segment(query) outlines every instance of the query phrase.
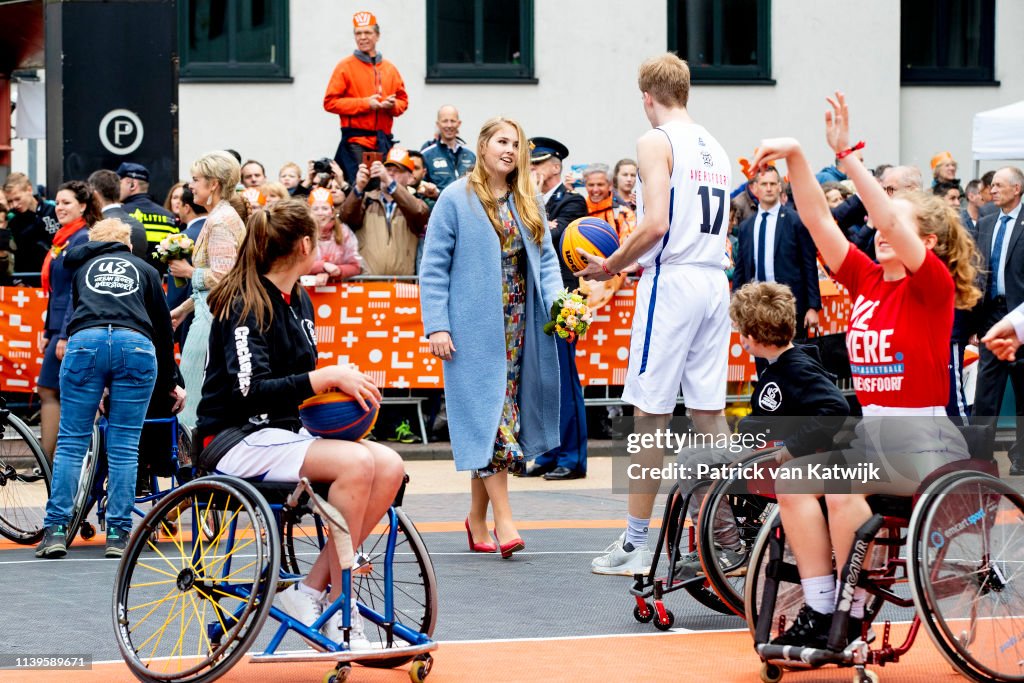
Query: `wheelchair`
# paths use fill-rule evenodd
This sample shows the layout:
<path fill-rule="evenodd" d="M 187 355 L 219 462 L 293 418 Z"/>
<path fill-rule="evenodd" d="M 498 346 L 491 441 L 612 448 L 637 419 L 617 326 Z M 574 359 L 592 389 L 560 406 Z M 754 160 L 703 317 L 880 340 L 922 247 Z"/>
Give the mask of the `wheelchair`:
<path fill-rule="evenodd" d="M 762 663 L 761 678 L 765 683 L 778 683 L 786 668 L 854 667 L 854 683 L 878 682 L 878 673 L 864 667 L 897 662 L 910 649 L 922 625 L 938 649 L 955 670 L 974 681 L 1024 681 L 1024 597 L 1020 592 L 1021 571 L 1024 566 L 1024 497 L 996 477 L 998 471 L 991 457 L 993 431 L 982 427 L 962 428 L 972 460 L 950 463 L 929 474 L 914 497 L 868 496 L 874 515 L 857 531 L 849 559 L 839 574 L 839 599 L 826 649 L 770 644 L 771 639 L 784 631 L 804 603 L 799 574 L 776 509 L 770 515 L 752 548 L 745 589 L 746 620 Z M 881 642 L 876 644 L 872 626 L 885 604 L 916 610 L 902 644 L 891 641 L 891 621 L 884 620 Z M 861 633 L 847 635 L 850 599 L 858 586 L 869 593 Z"/>
<path fill-rule="evenodd" d="M 133 511 L 141 519 L 145 514 L 141 505 L 157 501 L 175 487 L 190 480 L 192 476 L 190 454 L 192 449 L 190 431 L 178 423 L 177 416 L 162 418 L 145 418 L 139 452 L 139 468 L 148 483 L 146 490 L 136 495 Z M 94 424 L 91 438 L 83 460 L 68 526 L 67 543 L 69 547 L 77 535 L 88 541 L 96 535 L 97 529 L 104 530 L 106 526 L 106 482 L 107 468 L 105 450 L 107 419 L 101 415 Z M 153 436 L 147 439 L 148 432 L 168 430 L 169 445 L 156 446 Z M 95 509 L 96 525 L 88 520 L 88 515 Z M 170 478 L 169 486 L 161 488 L 161 480 Z"/>
<path fill-rule="evenodd" d="M 226 673 L 253 647 L 268 616 L 279 624 L 251 658 L 252 663 L 318 661 L 335 663 L 322 679 L 326 683 L 341 683 L 349 678 L 353 661 L 367 667 L 392 668 L 411 662 L 409 674 L 413 683 L 423 683 L 430 671 L 436 643 L 431 639 L 437 616 L 436 579 L 424 541 L 401 508 L 405 482 L 384 519 L 356 553 L 337 512 L 324 501 L 327 487 L 313 486 L 304 480 L 296 484 L 254 483 L 229 475 L 201 476 L 164 494 L 134 531 L 118 569 L 113 600 L 113 619 L 118 646 L 132 673 L 143 682 L 207 683 Z M 298 622 L 273 605 L 274 593 L 302 578 L 330 535 L 335 540 L 341 557 L 343 592 L 311 627 Z M 348 646 L 353 600 L 364 622 L 367 638 L 376 642 L 371 650 L 353 651 Z M 344 642 L 331 642 L 318 628 L 341 611 Z M 281 650 L 282 642 L 291 631 L 320 652 Z M 186 506 L 189 511 L 173 531 L 168 522 L 168 516 Z M 220 516 L 213 538 L 203 532 L 213 514 Z"/>
<path fill-rule="evenodd" d="M 0 426 L 2 430 L 0 441 L 0 534 L 18 544 L 31 545 L 40 542 L 44 532 L 43 521 L 45 514 L 45 506 L 50 494 L 51 472 L 50 465 L 31 429 L 18 417 L 8 410 L 5 398 L 0 394 Z"/>
<path fill-rule="evenodd" d="M 747 551 L 753 546 L 763 523 L 775 506 L 774 500 L 756 494 L 737 490 L 731 477 L 723 474 L 719 479 L 676 482 L 669 491 L 659 535 L 652 553 L 653 559 L 649 575 L 636 574 L 630 592 L 635 598 L 634 618 L 641 623 L 652 623 L 658 630 L 667 631 L 675 624 L 674 614 L 664 604 L 664 595 L 683 589 L 703 605 L 721 614 L 743 616 L 743 585 L 746 572 L 746 555 L 742 561 L 729 563 L 721 560 L 721 549 L 716 542 L 716 532 L 720 530 L 716 522 L 723 514 L 734 520 L 741 544 Z M 697 550 L 704 571 L 691 579 L 676 579 L 674 570 L 682 555 Z M 740 468 L 773 459 L 775 448 L 753 454 L 735 465 Z M 693 498 L 702 498 L 698 518 L 687 524 L 688 509 Z M 666 568 L 664 575 L 658 576 L 658 566 L 663 563 Z"/>

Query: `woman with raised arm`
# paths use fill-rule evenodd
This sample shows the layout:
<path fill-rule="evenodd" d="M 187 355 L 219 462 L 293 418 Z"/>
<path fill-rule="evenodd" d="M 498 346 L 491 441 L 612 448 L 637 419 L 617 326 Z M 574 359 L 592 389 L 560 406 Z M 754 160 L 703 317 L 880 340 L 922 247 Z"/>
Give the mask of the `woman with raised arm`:
<path fill-rule="evenodd" d="M 832 557 L 840 570 L 847 564 L 856 531 L 872 516 L 866 497 L 870 494 L 912 496 L 927 475 L 944 464 L 968 457 L 965 440 L 946 415 L 950 336 L 955 308 L 970 309 L 981 296 L 975 282 L 977 254 L 956 213 L 937 197 L 919 192 L 898 192 L 891 200 L 854 152 L 865 145 L 849 145 L 847 104 L 842 93 L 837 92 L 826 115 L 827 139 L 843 172 L 853 180 L 878 232 L 875 237 L 877 264 L 849 242 L 833 219 L 826 200 L 796 139 L 789 138 L 763 140 L 752 162 L 755 167 L 784 158 L 800 214 L 828 268 L 848 290 L 853 303 L 847 339 L 854 389 L 865 414 L 849 451 L 807 456 L 784 466 L 803 470 L 804 480 L 795 482 L 779 475 L 776 486 L 783 527 L 801 530 L 787 536 L 799 569 L 806 602 L 790 628 L 773 643 L 826 648 L 837 597 Z M 881 477 L 864 482 L 851 479 L 830 484 L 808 476 L 815 465 L 829 467 L 841 459 L 846 465 L 869 464 L 880 466 Z M 861 636 L 866 592 L 858 588 L 853 595 L 848 633 L 851 640 Z M 817 499 L 824 495 L 828 511 L 827 522 Z"/>

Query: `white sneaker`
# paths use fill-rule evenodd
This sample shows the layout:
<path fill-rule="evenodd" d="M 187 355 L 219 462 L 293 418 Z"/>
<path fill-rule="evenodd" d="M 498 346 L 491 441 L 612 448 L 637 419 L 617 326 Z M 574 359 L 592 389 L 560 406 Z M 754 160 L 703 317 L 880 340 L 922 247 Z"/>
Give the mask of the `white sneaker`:
<path fill-rule="evenodd" d="M 611 552 L 617 548 L 619 548 L 624 544 L 625 540 L 626 533 L 624 530 L 617 539 L 604 549 L 603 553 L 606 554 Z"/>
<path fill-rule="evenodd" d="M 615 575 L 632 576 L 636 574 L 641 574 L 645 575 L 649 573 L 653 558 L 652 553 L 647 545 L 636 548 L 629 544 L 623 544 L 614 547 L 604 555 L 595 558 L 592 562 L 592 573 L 603 575 Z"/>
<path fill-rule="evenodd" d="M 355 652 L 372 650 L 373 646 L 365 634 L 363 619 L 359 613 L 357 601 L 353 600 L 351 606 L 351 629 L 349 635 L 349 649 Z M 342 623 L 342 614 L 340 610 L 320 629 L 323 635 L 337 644 L 342 644 L 344 640 L 344 633 Z"/>
<path fill-rule="evenodd" d="M 311 626 L 321 615 L 323 610 L 322 605 L 323 591 L 318 597 L 299 590 L 297 583 L 277 593 L 274 599 L 275 606 L 293 618 L 307 626 Z M 319 650 L 323 649 L 310 640 L 303 638 L 309 645 Z"/>

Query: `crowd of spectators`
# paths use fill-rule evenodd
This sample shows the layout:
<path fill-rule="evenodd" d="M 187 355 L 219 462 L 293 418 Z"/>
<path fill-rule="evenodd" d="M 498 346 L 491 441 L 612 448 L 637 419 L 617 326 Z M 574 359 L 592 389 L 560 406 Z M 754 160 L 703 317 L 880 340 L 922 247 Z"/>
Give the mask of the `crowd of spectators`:
<path fill-rule="evenodd" d="M 381 31 L 373 14 L 360 12 L 352 19 L 356 50 L 338 63 L 326 88 L 323 110 L 339 117 L 340 143 L 332 157 L 285 163 L 273 177 L 262 162 L 230 150 L 216 155 L 218 165 L 232 159 L 234 174 L 197 160 L 190 177 L 169 187 L 162 204 L 153 195 L 148 168 L 129 160 L 115 169 L 98 169 L 85 180 L 65 183 L 51 199 L 23 173 L 13 172 L 3 182 L 0 197 L 0 284 L 43 286 L 51 295 L 41 387 L 44 448 L 52 452 L 59 398 L 45 387 L 55 387 L 62 329 L 68 314 L 67 278 L 61 273 L 60 254 L 100 218 L 116 218 L 130 226 L 131 252 L 164 273 L 177 341 L 185 345 L 199 316 L 191 311 L 207 289 L 231 268 L 250 211 L 295 197 L 307 205 L 319 228 L 318 255 L 303 284 L 322 285 L 358 276 L 416 277 L 434 202 L 453 182 L 470 174 L 477 160 L 474 141 L 462 137 L 462 122 L 457 107 L 450 103 L 438 108 L 435 127 L 418 149 L 394 141 L 392 123 L 411 106 L 399 70 L 376 49 Z M 723 263 L 735 289 L 750 281 L 774 281 L 790 286 L 798 305 L 798 339 L 816 334 L 822 305 L 817 282 L 829 274 L 818 264 L 815 248 L 802 223 L 784 175 L 771 168 L 749 178 L 732 193 L 727 222 L 729 238 Z M 637 224 L 637 162 L 586 159 L 581 173 L 568 173 L 562 168 L 570 150 L 552 138 L 530 138 L 532 180 L 543 201 L 555 245 L 569 222 L 590 215 L 612 224 L 622 241 L 627 239 Z M 1013 231 L 1022 182 L 1019 169 L 1008 168 L 962 183 L 952 154 L 941 151 L 930 160 L 931 182 L 926 187 L 919 167 L 883 164 L 874 167 L 874 175 L 886 193 L 928 189 L 957 211 L 965 228 L 999 268 L 1012 263 L 1014 237 L 1004 236 L 991 217 L 1002 213 Z M 832 163 L 816 174 L 836 220 L 850 241 L 873 259 L 876 232 L 850 180 Z M 199 392 L 205 339 L 197 338 L 183 360 L 189 397 L 188 421 Z M 160 241 L 181 230 L 197 244 L 193 258 L 163 262 L 153 254 Z M 953 371 L 962 363 L 963 349 L 990 316 L 958 314 Z M 999 308 L 1017 296 L 1014 277 L 1000 277 L 987 306 Z M 967 416 L 959 381 L 950 396 L 951 413 Z M 604 303 L 620 281 L 590 294 L 592 303 Z M 563 283 L 571 289 L 582 283 L 562 264 Z M 993 361 L 983 352 L 982 367 L 989 369 Z M 992 254 L 993 244 L 1003 245 L 1001 254 Z M 228 210 L 230 230 L 222 232 Z"/>

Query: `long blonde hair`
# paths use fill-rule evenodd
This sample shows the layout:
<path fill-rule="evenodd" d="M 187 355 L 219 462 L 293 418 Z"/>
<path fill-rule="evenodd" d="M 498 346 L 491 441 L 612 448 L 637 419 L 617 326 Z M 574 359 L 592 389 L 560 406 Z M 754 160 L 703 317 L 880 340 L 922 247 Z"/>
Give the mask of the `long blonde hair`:
<path fill-rule="evenodd" d="M 981 299 L 982 293 L 976 283 L 977 274 L 980 267 L 980 255 L 973 240 L 962 225 L 958 213 L 940 197 L 920 191 L 901 191 L 895 196 L 904 198 L 912 203 L 915 207 L 919 232 L 922 236 L 935 235 L 937 240 L 933 252 L 945 263 L 953 278 L 955 286 L 955 308 L 968 311 Z"/>
<path fill-rule="evenodd" d="M 518 122 L 501 116 L 486 121 L 478 135 L 477 154 L 478 161 L 468 179 L 467 188 L 472 188 L 482 204 L 500 240 L 504 237 L 504 232 L 498 214 L 498 199 L 494 197 L 489 185 L 489 174 L 483 162 L 485 149 L 490 140 L 504 126 L 515 128 L 519 139 L 519 146 L 515 167 L 507 177 L 515 207 L 531 241 L 540 245 L 545 233 L 545 226 L 536 197 L 537 190 L 534 186 L 530 176 L 530 151 L 528 141 L 522 128 Z"/>

